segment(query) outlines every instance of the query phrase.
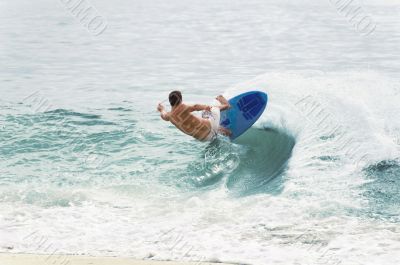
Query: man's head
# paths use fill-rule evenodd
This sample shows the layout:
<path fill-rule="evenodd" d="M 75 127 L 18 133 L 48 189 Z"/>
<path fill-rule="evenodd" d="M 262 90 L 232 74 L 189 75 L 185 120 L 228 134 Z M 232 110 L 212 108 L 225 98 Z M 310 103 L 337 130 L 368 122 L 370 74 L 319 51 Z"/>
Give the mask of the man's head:
<path fill-rule="evenodd" d="M 169 100 L 170 104 L 172 107 L 177 106 L 182 102 L 182 95 L 180 91 L 172 91 L 169 95 Z"/>

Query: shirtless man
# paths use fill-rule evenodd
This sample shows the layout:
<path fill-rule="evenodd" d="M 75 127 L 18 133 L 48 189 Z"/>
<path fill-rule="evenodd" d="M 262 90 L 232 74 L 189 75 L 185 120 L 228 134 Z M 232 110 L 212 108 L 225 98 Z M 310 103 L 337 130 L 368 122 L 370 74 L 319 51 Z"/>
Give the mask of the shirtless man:
<path fill-rule="evenodd" d="M 172 91 L 169 95 L 169 101 L 172 108 L 170 112 L 166 112 L 164 106 L 160 103 L 156 109 L 161 113 L 161 118 L 166 121 L 169 121 L 177 127 L 181 131 L 201 141 L 212 141 L 217 136 L 218 132 L 228 136 L 231 134 L 230 130 L 219 126 L 220 120 L 220 111 L 231 108 L 229 102 L 221 95 L 216 98 L 222 105 L 216 106 L 211 106 L 198 104 L 192 105 L 187 105 L 182 102 L 182 95 L 180 91 Z M 202 118 L 196 116 L 191 113 L 195 111 L 203 111 Z"/>

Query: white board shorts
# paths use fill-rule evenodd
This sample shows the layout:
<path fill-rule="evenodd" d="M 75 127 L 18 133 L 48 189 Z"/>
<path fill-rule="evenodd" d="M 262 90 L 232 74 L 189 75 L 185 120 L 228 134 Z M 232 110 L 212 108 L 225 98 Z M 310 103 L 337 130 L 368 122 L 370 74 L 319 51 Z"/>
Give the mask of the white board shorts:
<path fill-rule="evenodd" d="M 217 137 L 215 136 L 217 136 L 220 124 L 220 108 L 216 107 L 212 107 L 211 110 L 212 111 L 204 111 L 202 114 L 202 118 L 210 120 L 211 128 L 209 135 L 202 141 L 211 141 Z"/>

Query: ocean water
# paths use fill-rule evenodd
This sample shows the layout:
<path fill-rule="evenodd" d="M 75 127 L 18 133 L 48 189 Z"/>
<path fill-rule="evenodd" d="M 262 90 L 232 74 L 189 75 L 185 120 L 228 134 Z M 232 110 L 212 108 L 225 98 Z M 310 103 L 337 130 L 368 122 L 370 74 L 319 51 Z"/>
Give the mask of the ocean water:
<path fill-rule="evenodd" d="M 37 0 L 0 1 L 0 252 L 29 253 L 127 256 L 141 259 L 230 262 L 244 264 L 382 264 L 400 264 L 400 86 L 399 79 L 400 63 L 399 1 L 361 1 L 353 2 L 374 25 L 374 32 L 366 34 L 355 27 L 353 21 L 331 1 L 208 0 L 162 1 L 91 0 L 89 4 L 104 18 L 105 30 L 97 35 L 86 28 L 63 1 Z M 201 143 L 184 135 L 160 119 L 156 109 L 157 103 L 164 100 L 172 89 L 182 89 L 185 102 L 212 103 L 215 95 L 233 96 L 244 91 L 257 89 L 268 93 L 270 100 L 266 112 L 248 132 L 232 144 L 222 137 L 212 143 Z"/>

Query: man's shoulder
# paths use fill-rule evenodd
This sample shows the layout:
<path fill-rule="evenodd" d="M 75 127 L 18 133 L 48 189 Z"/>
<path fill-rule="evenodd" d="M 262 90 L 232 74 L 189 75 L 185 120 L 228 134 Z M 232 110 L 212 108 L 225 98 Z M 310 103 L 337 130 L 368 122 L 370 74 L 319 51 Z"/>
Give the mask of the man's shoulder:
<path fill-rule="evenodd" d="M 172 112 L 184 112 L 190 110 L 191 106 L 192 107 L 191 105 L 187 105 L 187 104 L 182 103 Z"/>

